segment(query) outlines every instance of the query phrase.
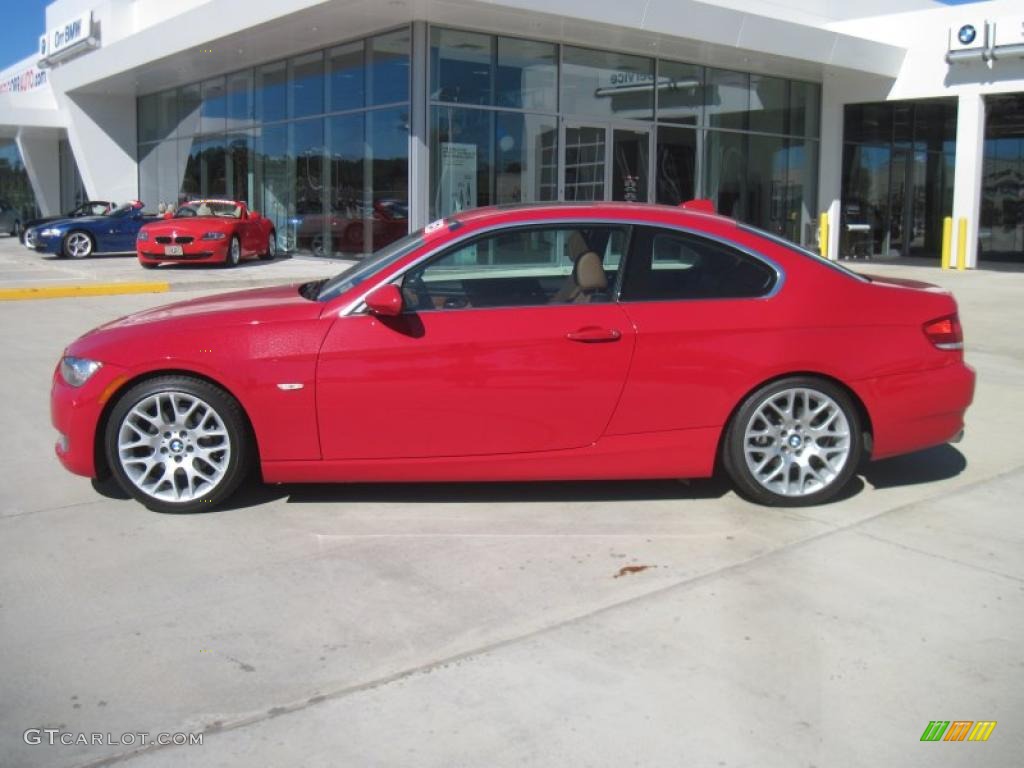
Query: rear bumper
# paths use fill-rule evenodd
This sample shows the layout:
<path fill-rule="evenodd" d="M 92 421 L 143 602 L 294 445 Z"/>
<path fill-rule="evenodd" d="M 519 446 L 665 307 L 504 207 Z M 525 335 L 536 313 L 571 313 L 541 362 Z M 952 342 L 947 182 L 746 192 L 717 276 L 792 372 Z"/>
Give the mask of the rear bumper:
<path fill-rule="evenodd" d="M 865 404 L 872 421 L 873 431 L 873 446 L 872 458 L 883 458 L 915 451 L 956 440 L 963 433 L 965 412 L 973 400 L 976 376 L 974 370 L 961 361 L 938 369 L 867 380 L 856 383 L 854 388 Z"/>

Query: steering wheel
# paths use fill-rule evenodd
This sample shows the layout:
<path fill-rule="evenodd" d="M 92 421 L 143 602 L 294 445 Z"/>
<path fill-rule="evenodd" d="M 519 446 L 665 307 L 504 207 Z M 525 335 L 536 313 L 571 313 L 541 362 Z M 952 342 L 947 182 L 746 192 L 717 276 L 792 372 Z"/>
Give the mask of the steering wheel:
<path fill-rule="evenodd" d="M 413 274 L 403 282 L 402 291 L 404 300 L 411 304 L 410 299 L 415 299 L 415 305 L 408 308 L 416 310 L 425 309 L 434 309 L 432 298 L 422 278 L 422 272 L 418 272 Z"/>

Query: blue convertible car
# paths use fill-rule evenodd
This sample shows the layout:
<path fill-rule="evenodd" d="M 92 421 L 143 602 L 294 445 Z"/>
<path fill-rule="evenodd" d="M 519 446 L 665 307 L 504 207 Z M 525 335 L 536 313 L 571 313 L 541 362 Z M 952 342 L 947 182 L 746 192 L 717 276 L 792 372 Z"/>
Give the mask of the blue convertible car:
<path fill-rule="evenodd" d="M 29 230 L 26 234 L 26 245 L 39 252 L 54 254 L 61 257 L 80 258 L 102 254 L 136 254 L 136 239 L 139 229 L 146 223 L 155 220 L 156 216 L 144 215 L 142 202 L 134 201 L 117 208 L 106 215 L 90 216 L 52 221 Z"/>

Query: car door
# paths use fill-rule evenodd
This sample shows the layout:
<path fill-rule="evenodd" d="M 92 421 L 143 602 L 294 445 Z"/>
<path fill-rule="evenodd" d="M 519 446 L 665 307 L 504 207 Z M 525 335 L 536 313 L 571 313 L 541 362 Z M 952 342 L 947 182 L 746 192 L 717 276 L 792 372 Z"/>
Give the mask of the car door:
<path fill-rule="evenodd" d="M 107 217 L 96 227 L 102 234 L 97 243 L 97 250 L 101 252 L 114 253 L 121 253 L 134 251 L 137 234 L 143 223 L 141 210 L 130 211 L 123 215 L 114 217 Z"/>
<path fill-rule="evenodd" d="M 629 378 L 613 420 L 608 429 L 608 434 L 634 434 L 721 426 L 744 392 L 759 381 L 758 375 L 777 357 L 781 334 L 773 332 L 773 327 L 788 320 L 772 299 L 782 278 L 774 264 L 730 244 L 706 235 L 670 229 L 636 227 L 619 298 L 637 333 L 637 343 Z"/>
<path fill-rule="evenodd" d="M 562 288 L 575 279 L 573 262 L 566 249 L 575 227 L 518 228 L 450 247 L 407 272 L 400 280 L 407 309 L 397 318 L 381 318 L 364 313 L 339 318 L 328 333 L 318 361 L 317 398 L 322 448 L 325 459 L 426 457 L 516 453 L 577 448 L 594 443 L 604 431 L 622 391 L 635 339 L 627 316 L 610 297 L 627 234 L 626 228 L 588 226 L 587 236 L 604 257 L 607 289 L 573 292 Z"/>

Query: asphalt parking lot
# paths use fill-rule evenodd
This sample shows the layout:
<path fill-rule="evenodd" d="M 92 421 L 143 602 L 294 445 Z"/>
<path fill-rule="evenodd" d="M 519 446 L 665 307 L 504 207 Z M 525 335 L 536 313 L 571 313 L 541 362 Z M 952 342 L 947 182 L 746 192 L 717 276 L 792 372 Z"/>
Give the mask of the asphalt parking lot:
<path fill-rule="evenodd" d="M 48 410 L 49 378 L 64 345 L 85 330 L 118 315 L 233 285 L 245 270 L 194 270 L 167 294 L 0 302 L 5 371 L 0 381 L 5 429 L 0 454 L 0 765 L 495 766 L 1011 766 L 1024 754 L 1024 463 L 1021 382 L 1024 377 L 1024 272 L 956 272 L 883 264 L 865 270 L 921 278 L 953 288 L 960 303 L 969 361 L 979 372 L 978 388 L 962 443 L 870 465 L 847 497 L 831 505 L 794 511 L 756 507 L 738 498 L 724 481 L 250 487 L 227 509 L 194 516 L 161 516 L 64 471 L 53 456 Z M 986 743 L 921 743 L 922 732 L 931 720 L 998 721 Z M 286 259 L 249 269 L 259 281 L 306 279 L 338 269 L 337 265 Z M 0 285 L 29 285 L 34 264 L 0 241 Z M 203 745 L 154 746 L 105 742 L 138 733 L 202 733 Z M 105 735 L 103 744 L 27 744 L 27 729 Z M 131 259 L 55 265 L 63 270 L 130 269 Z"/>

